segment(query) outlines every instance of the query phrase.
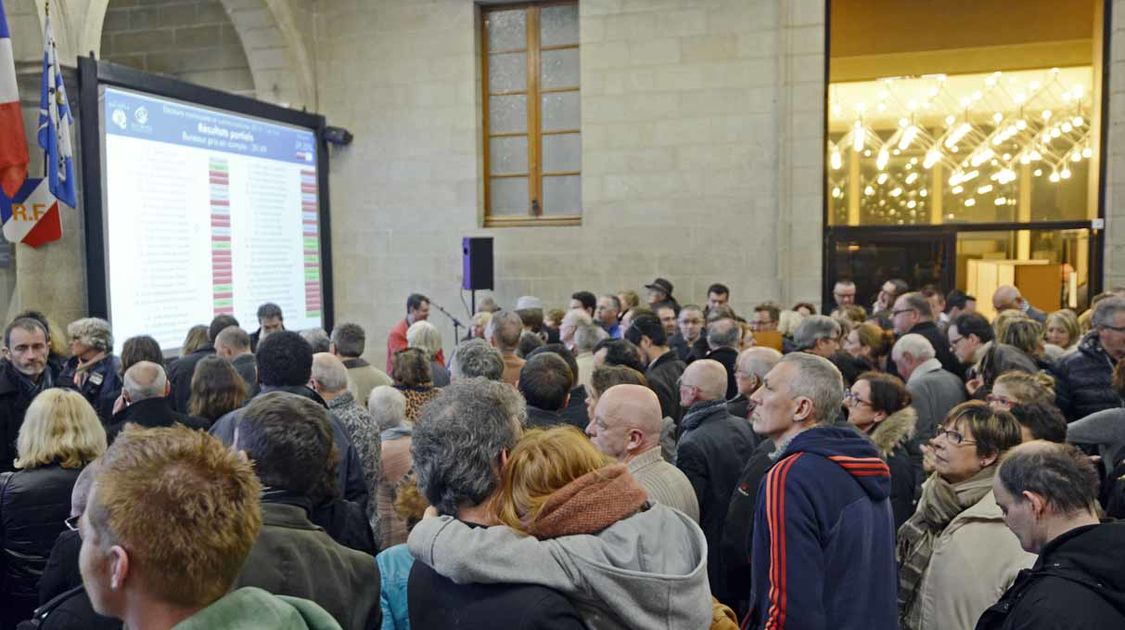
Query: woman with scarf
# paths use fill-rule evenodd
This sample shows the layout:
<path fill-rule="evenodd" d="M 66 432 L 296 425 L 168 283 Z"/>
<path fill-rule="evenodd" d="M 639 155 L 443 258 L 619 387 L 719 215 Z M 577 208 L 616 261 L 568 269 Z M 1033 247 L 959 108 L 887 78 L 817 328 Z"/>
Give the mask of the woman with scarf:
<path fill-rule="evenodd" d="M 459 583 L 527 583 L 550 587 L 571 599 L 590 628 L 708 628 L 712 622 L 712 601 L 706 572 L 706 542 L 700 528 L 680 511 L 648 501 L 646 492 L 622 464 L 612 464 L 579 432 L 568 425 L 528 432 L 510 453 L 502 473 L 502 489 L 495 509 L 500 526 L 476 529 L 448 516 L 423 519 L 411 532 L 408 543 L 413 555 L 439 573 Z"/>
<path fill-rule="evenodd" d="M 59 377 L 59 385 L 66 388 L 77 390 L 93 407 L 103 422 L 107 423 L 112 419 L 114 403 L 122 387 L 120 360 L 113 353 L 113 336 L 109 322 L 99 318 L 83 318 L 70 323 L 67 328 L 71 357 L 65 364 Z"/>
<path fill-rule="evenodd" d="M 899 605 L 901 628 L 905 630 L 972 628 L 981 614 L 1001 596 L 1015 579 L 1019 571 L 1032 565 L 1036 557 L 1023 551 L 1018 540 L 1008 529 L 992 491 L 992 481 L 999 461 L 1005 452 L 1021 442 L 1020 425 L 1009 412 L 993 410 L 982 401 L 970 401 L 953 408 L 928 444 L 933 454 L 935 473 L 922 485 L 922 494 L 916 512 L 898 531 Z"/>
<path fill-rule="evenodd" d="M 851 388 L 845 392 L 845 403 L 850 423 L 870 438 L 891 470 L 891 501 L 896 527 L 901 525 L 915 512 L 915 499 L 922 480 L 922 455 L 914 439 L 917 414 L 911 405 L 911 396 L 902 381 L 897 377 L 876 372 L 866 372 L 858 376 Z"/>

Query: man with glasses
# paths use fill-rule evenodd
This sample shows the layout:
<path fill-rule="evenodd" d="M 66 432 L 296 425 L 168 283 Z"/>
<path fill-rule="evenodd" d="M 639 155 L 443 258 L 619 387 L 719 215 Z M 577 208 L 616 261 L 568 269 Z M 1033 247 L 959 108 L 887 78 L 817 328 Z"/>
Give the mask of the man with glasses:
<path fill-rule="evenodd" d="M 677 323 L 678 330 L 669 341 L 669 345 L 677 354 L 681 361 L 688 364 L 697 359 L 704 358 L 709 349 L 703 334 L 704 316 L 702 309 L 696 305 L 685 305 L 680 312 Z"/>
<path fill-rule="evenodd" d="M 1097 302 L 1091 320 L 1092 329 L 1080 341 L 1077 349 L 1061 358 L 1055 365 L 1056 390 L 1057 404 L 1071 423 L 1099 410 L 1121 406 L 1121 401 L 1111 385 L 1113 370 L 1118 361 L 1125 356 L 1125 298 L 1110 297 Z"/>
<path fill-rule="evenodd" d="M 856 298 L 856 286 L 853 280 L 847 279 L 840 279 L 835 284 L 832 292 L 834 303 L 834 307 L 828 311 L 833 312 L 847 306 L 854 305 Z"/>
<path fill-rule="evenodd" d="M 921 335 L 912 333 L 905 335 L 896 342 L 892 350 L 892 360 L 900 377 L 904 380 L 912 398 L 912 405 L 917 413 L 916 434 L 920 436 L 930 436 L 951 409 L 965 400 L 965 389 L 961 379 L 943 368 L 930 341 Z"/>
<path fill-rule="evenodd" d="M 926 337 L 935 351 L 935 356 L 940 363 L 942 368 L 960 378 L 963 374 L 964 368 L 950 349 L 945 337 L 934 321 L 934 313 L 930 302 L 921 292 L 910 292 L 896 298 L 892 312 L 892 324 L 895 335 L 916 334 Z M 892 367 L 888 364 L 888 374 L 897 375 Z"/>
<path fill-rule="evenodd" d="M 746 419 L 731 416 L 726 407 L 727 372 L 722 364 L 712 359 L 700 359 L 688 366 L 679 380 L 679 400 L 685 412 L 680 425 L 681 435 L 677 449 L 676 464 L 691 483 L 699 504 L 700 524 L 708 543 L 708 574 L 713 594 L 721 601 L 728 601 L 721 569 L 720 543 L 729 502 L 741 468 L 754 451 L 758 441 Z"/>

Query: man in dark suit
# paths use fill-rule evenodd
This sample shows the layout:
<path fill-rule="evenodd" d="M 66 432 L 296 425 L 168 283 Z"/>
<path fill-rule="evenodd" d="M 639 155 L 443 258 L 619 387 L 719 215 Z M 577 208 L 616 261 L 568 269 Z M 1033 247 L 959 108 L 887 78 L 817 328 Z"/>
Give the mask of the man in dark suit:
<path fill-rule="evenodd" d="M 169 366 L 168 377 L 171 384 L 173 409 L 182 412 L 186 412 L 190 393 L 190 387 L 195 368 L 199 361 L 206 356 L 215 354 L 214 341 L 221 331 L 230 326 L 239 326 L 238 322 L 232 315 L 218 315 L 212 321 L 208 329 L 208 344 L 191 353 L 178 359 Z"/>
<path fill-rule="evenodd" d="M 954 354 L 946 337 L 934 321 L 934 314 L 929 300 L 920 292 L 909 292 L 896 298 L 892 312 L 892 323 L 895 334 L 900 338 L 907 334 L 918 334 L 926 338 L 935 350 L 935 357 L 941 364 L 941 368 L 960 378 L 964 376 L 964 367 Z M 899 376 L 893 362 L 888 362 L 888 373 Z"/>
<path fill-rule="evenodd" d="M 127 423 L 134 423 L 143 428 L 166 427 L 179 423 L 187 427 L 206 431 L 209 427 L 209 423 L 202 419 L 178 412 L 173 409 L 169 398 L 170 386 L 163 367 L 158 364 L 147 361 L 141 361 L 129 367 L 124 374 L 121 403 L 125 406 L 114 413 L 111 422 L 106 428 L 107 442 L 111 444 Z"/>

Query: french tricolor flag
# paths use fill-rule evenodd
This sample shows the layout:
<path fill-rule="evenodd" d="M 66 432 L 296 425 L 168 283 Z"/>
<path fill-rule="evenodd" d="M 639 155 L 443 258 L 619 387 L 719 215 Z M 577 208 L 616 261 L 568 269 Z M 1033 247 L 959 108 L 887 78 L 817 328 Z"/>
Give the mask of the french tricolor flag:
<path fill-rule="evenodd" d="M 12 43 L 2 0 L 0 0 L 0 187 L 8 198 L 14 196 L 26 177 L 29 159 L 18 93 Z"/>

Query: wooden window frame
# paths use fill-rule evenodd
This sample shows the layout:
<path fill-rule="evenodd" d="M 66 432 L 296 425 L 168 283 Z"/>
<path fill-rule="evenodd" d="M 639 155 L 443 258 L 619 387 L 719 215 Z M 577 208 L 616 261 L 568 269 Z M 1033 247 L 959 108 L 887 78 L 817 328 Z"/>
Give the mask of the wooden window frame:
<path fill-rule="evenodd" d="M 541 98 L 543 94 L 562 93 L 581 93 L 581 80 L 576 87 L 552 88 L 540 88 L 541 52 L 559 50 L 580 50 L 580 43 L 561 45 L 541 46 L 539 19 L 541 9 L 554 6 L 577 5 L 578 0 L 556 0 L 547 2 L 534 2 L 481 6 L 480 34 L 482 103 L 484 186 L 484 227 L 527 226 L 573 226 L 581 224 L 581 215 L 544 215 L 542 209 L 542 183 L 545 176 L 581 176 L 581 169 L 572 171 L 544 171 L 542 164 L 542 142 L 544 136 L 578 133 L 581 139 L 581 128 L 545 131 L 541 129 Z M 526 48 L 489 50 L 487 16 L 491 13 L 518 9 L 526 12 Z M 491 216 L 491 180 L 493 178 L 528 177 L 528 216 Z M 527 95 L 527 124 L 524 132 L 508 132 L 492 134 L 490 128 L 490 97 L 505 95 Z M 489 82 L 489 56 L 509 53 L 527 53 L 525 90 L 506 90 L 491 92 Z M 493 138 L 522 137 L 528 139 L 528 167 L 526 172 L 491 173 L 490 143 Z"/>

